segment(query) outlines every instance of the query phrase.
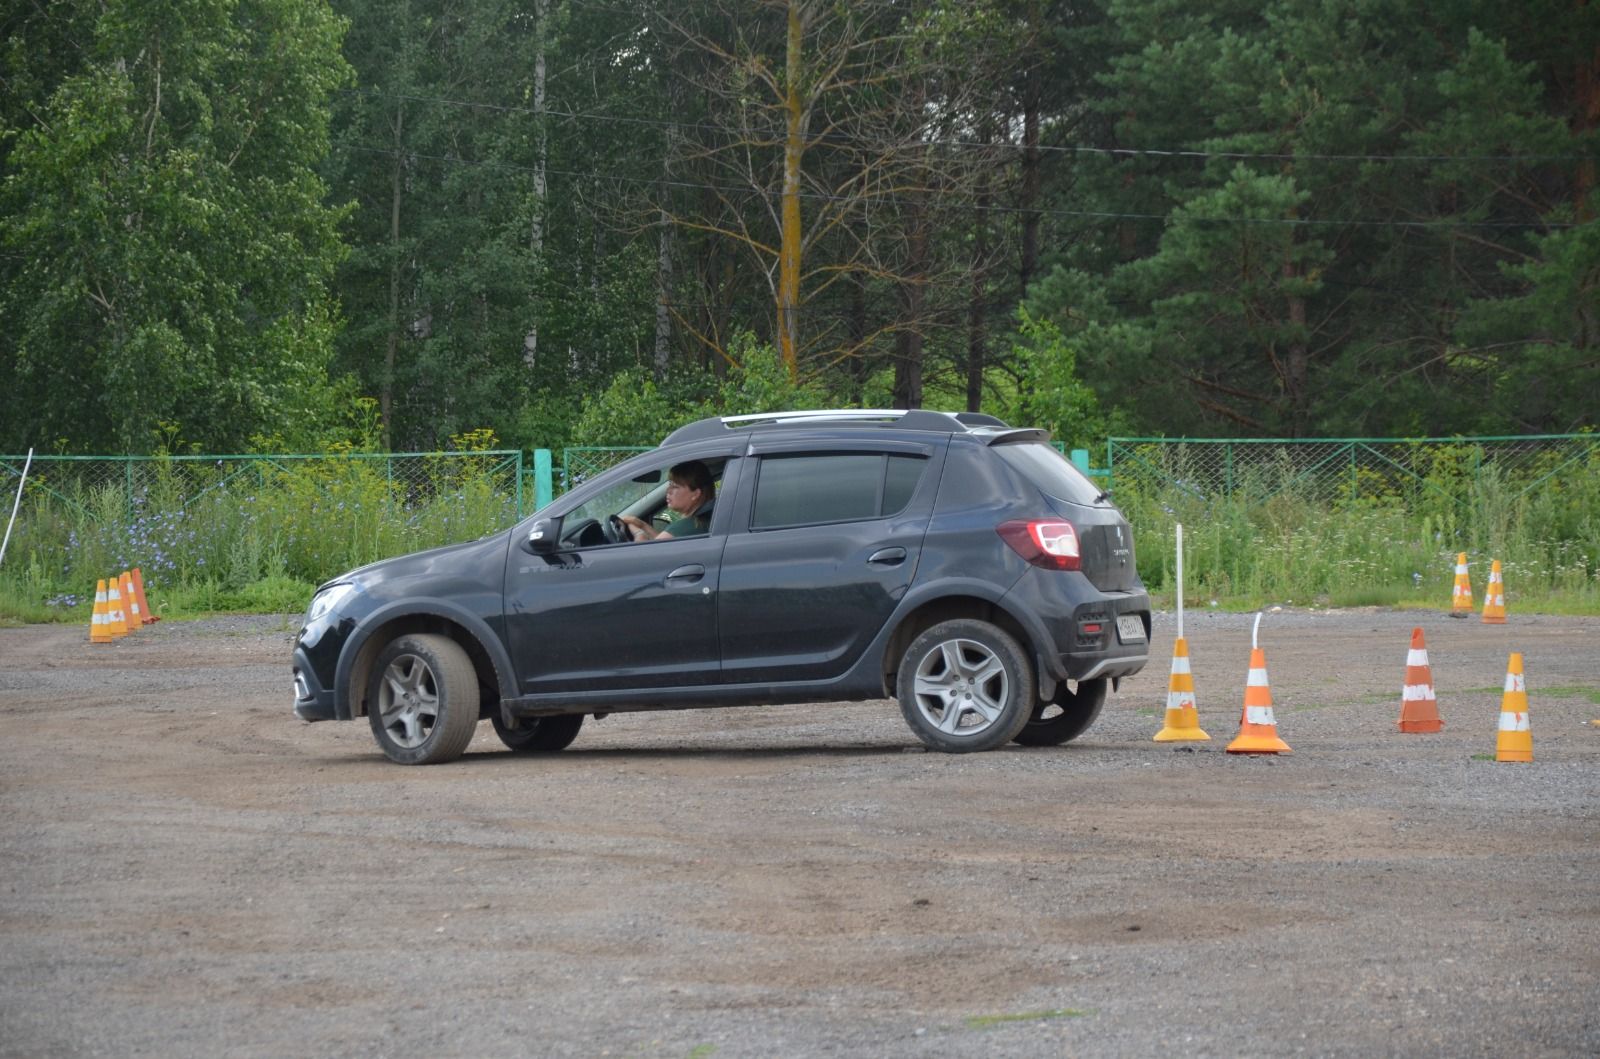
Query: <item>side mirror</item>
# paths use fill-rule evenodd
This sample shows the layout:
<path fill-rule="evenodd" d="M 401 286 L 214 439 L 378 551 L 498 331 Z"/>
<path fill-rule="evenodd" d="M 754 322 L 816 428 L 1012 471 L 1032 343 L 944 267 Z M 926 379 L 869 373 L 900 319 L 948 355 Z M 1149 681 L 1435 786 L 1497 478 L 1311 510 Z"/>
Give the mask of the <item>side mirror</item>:
<path fill-rule="evenodd" d="M 526 543 L 529 550 L 537 554 L 549 554 L 558 550 L 561 525 L 561 518 L 542 518 L 535 521 L 530 528 Z"/>

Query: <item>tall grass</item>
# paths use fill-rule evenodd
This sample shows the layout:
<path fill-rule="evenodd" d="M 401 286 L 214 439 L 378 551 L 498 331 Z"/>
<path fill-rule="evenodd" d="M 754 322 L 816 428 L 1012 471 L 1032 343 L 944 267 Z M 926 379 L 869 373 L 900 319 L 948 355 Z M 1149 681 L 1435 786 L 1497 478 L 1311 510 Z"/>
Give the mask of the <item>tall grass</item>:
<path fill-rule="evenodd" d="M 32 481 L 0 575 L 0 620 L 87 620 L 97 579 L 134 567 L 141 568 L 153 611 L 177 614 L 221 610 L 281 612 L 304 608 L 316 584 L 354 566 L 424 548 L 473 539 L 512 525 L 517 515 L 515 501 L 490 457 L 453 457 L 422 461 L 406 479 L 392 478 L 384 461 L 338 457 L 306 461 L 259 460 L 243 474 L 230 467 L 198 478 L 193 467 L 158 461 L 132 492 L 120 483 L 90 486 Z"/>

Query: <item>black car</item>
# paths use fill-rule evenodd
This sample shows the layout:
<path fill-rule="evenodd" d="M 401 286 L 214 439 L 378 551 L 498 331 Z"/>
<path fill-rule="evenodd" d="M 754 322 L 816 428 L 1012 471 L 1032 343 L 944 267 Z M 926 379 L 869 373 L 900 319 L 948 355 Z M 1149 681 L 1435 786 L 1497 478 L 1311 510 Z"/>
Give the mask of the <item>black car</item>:
<path fill-rule="evenodd" d="M 425 765 L 459 758 L 484 716 L 514 752 L 556 752 L 573 742 L 586 715 L 681 708 L 896 698 L 910 729 L 930 748 L 952 752 L 986 750 L 1011 742 L 1056 746 L 1081 734 L 1100 712 L 1110 684 L 1146 665 L 1151 605 L 1136 571 L 1130 526 L 1104 493 L 1050 445 L 1045 431 L 1013 428 L 988 415 L 851 409 L 706 419 L 676 430 L 659 446 L 583 483 L 505 533 L 371 564 L 330 581 L 314 597 L 292 651 L 297 715 L 306 721 L 367 717 L 380 748 L 394 762 Z M 715 483 L 695 533 L 635 543 L 622 515 L 662 532 L 674 523 L 666 493 L 679 469 L 697 462 Z"/>

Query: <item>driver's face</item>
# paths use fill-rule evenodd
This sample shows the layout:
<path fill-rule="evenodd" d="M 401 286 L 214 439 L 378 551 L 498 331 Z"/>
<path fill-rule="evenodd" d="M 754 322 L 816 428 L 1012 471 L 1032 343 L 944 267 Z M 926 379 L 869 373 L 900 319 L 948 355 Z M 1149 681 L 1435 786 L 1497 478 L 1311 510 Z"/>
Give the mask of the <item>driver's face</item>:
<path fill-rule="evenodd" d="M 680 514 L 686 515 L 694 512 L 703 502 L 704 498 L 701 491 L 669 480 L 666 495 L 667 504 L 670 509 Z"/>

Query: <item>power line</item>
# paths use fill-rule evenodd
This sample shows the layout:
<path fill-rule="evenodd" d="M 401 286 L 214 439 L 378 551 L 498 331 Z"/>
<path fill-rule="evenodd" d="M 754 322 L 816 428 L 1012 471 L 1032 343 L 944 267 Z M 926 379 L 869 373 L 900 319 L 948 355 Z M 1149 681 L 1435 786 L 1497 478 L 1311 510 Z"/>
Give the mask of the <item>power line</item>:
<path fill-rule="evenodd" d="M 1096 155 L 1110 157 L 1141 157 L 1281 161 L 1349 161 L 1433 163 L 1484 162 L 1523 163 L 1527 162 L 1590 161 L 1587 156 L 1553 155 L 1435 155 L 1336 153 L 1275 153 L 1148 148 L 1122 148 L 1075 145 L 1036 144 L 1031 148 L 1042 153 Z M 570 120 L 601 121 L 675 130 L 726 131 L 710 124 L 618 115 L 595 111 L 557 110 L 548 107 L 542 112 L 530 107 L 460 100 L 410 93 L 389 93 L 360 88 L 340 90 L 341 94 L 366 96 Z M 1029 145 L 1008 141 L 989 142 L 961 139 L 930 139 L 917 141 L 918 145 L 979 149 L 1028 150 Z M 822 142 L 836 142 L 871 148 L 872 142 L 840 134 L 822 137 Z"/>
<path fill-rule="evenodd" d="M 1580 228 L 1596 222 L 1505 222 L 1437 220 L 1427 221 L 1292 218 L 1192 217 L 1191 224 L 1229 224 L 1323 228 L 1360 228 L 1426 230 L 1474 229 L 1509 230 L 1548 230 Z M 629 184 L 765 197 L 774 194 L 763 189 L 659 178 L 650 178 L 546 168 L 545 176 L 563 176 L 593 182 L 605 181 Z M 1169 215 L 1120 211 L 1069 210 L 963 203 L 960 208 L 975 213 L 1053 217 L 1110 221 L 1139 220 L 1168 222 Z M 479 160 L 404 150 L 406 158 L 528 173 L 538 172 L 534 167 L 507 162 Z M 335 141 L 337 148 L 393 157 L 396 149 Z M 801 191 L 800 198 L 816 202 L 846 202 L 859 200 L 864 196 L 843 196 Z M 898 198 L 876 198 L 877 202 L 905 202 Z"/>

